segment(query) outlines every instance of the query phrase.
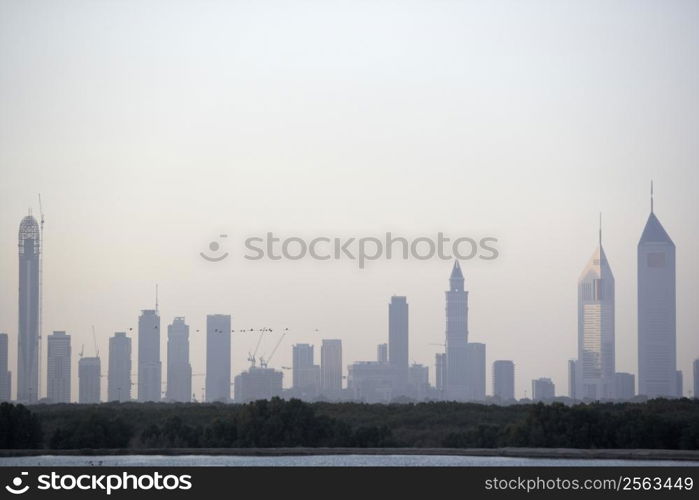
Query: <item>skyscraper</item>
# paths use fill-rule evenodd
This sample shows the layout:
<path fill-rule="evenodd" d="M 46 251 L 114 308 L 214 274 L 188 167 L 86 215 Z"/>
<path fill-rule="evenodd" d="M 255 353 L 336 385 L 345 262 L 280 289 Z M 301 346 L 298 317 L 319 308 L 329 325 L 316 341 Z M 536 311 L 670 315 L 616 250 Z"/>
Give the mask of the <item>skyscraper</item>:
<path fill-rule="evenodd" d="M 458 260 L 454 264 L 450 278 L 450 290 L 446 292 L 446 371 L 445 398 L 449 400 L 464 401 L 468 399 L 467 376 L 467 362 L 468 324 L 468 293 L 464 289 L 464 278 Z"/>
<path fill-rule="evenodd" d="M 207 315 L 206 380 L 205 389 L 207 402 L 219 401 L 226 402 L 230 401 L 231 387 L 231 315 L 215 314 L 217 315 Z"/>
<path fill-rule="evenodd" d="M 340 339 L 323 339 L 321 347 L 321 394 L 326 397 L 333 398 L 337 398 L 341 395 L 342 387 L 342 343 Z"/>
<path fill-rule="evenodd" d="M 446 353 L 435 353 L 435 385 L 440 399 L 444 399 L 444 395 L 446 376 Z"/>
<path fill-rule="evenodd" d="M 550 378 L 540 378 L 532 381 L 532 399 L 535 401 L 546 401 L 551 400 L 555 398 L 555 386 Z"/>
<path fill-rule="evenodd" d="M 389 330 L 388 361 L 394 369 L 396 377 L 396 387 L 392 388 L 394 397 L 406 394 L 408 381 L 409 369 L 409 308 L 406 297 L 402 296 L 393 296 L 389 305 Z"/>
<path fill-rule="evenodd" d="M 577 399 L 610 399 L 614 397 L 615 351 L 615 284 L 613 275 L 603 248 L 600 227 L 599 244 L 582 272 L 578 281 L 578 356 L 575 392 Z"/>
<path fill-rule="evenodd" d="M 638 280 L 638 394 L 650 397 L 676 397 L 676 300 L 675 273 L 675 245 L 654 213 L 652 187 L 651 188 L 651 211 L 639 242 L 637 252 Z"/>
<path fill-rule="evenodd" d="M 513 361 L 507 360 L 498 360 L 493 363 L 493 395 L 501 401 L 511 401 L 515 399 L 514 382 L 514 365 Z"/>
<path fill-rule="evenodd" d="M 693 396 L 695 399 L 699 399 L 699 359 L 695 359 L 693 363 Z"/>
<path fill-rule="evenodd" d="M 18 347 L 17 400 L 21 402 L 34 402 L 38 401 L 39 375 L 40 309 L 40 266 L 41 238 L 39 226 L 36 220 L 31 214 L 22 219 L 19 228 L 19 306 Z"/>
<path fill-rule="evenodd" d="M 127 337 L 125 332 L 117 332 L 109 339 L 108 384 L 108 401 L 120 401 L 122 402 L 131 400 L 131 368 L 132 364 L 131 355 L 132 346 L 131 339 Z"/>
<path fill-rule="evenodd" d="M 314 364 L 314 346 L 309 344 L 295 344 L 292 349 L 292 386 L 295 391 L 297 396 L 304 398 L 313 398 L 317 396 L 320 389 L 320 367 Z"/>
<path fill-rule="evenodd" d="M 0 333 L 0 402 L 9 401 L 11 400 L 11 373 L 8 369 L 8 356 L 9 352 L 8 337 L 7 333 Z"/>
<path fill-rule="evenodd" d="M 160 346 L 160 318 L 157 309 L 152 310 L 142 310 L 139 320 L 138 333 L 138 400 L 143 402 L 150 401 L 161 401 L 161 380 L 162 374 L 161 369 Z"/>
<path fill-rule="evenodd" d="M 466 349 L 466 374 L 467 400 L 472 401 L 485 401 L 486 375 L 486 346 L 482 343 L 476 343 L 468 342 Z"/>
<path fill-rule="evenodd" d="M 186 402 L 191 401 L 192 395 L 192 373 L 189 358 L 189 327 L 185 322 L 184 317 L 176 317 L 171 325 L 168 326 L 167 363 L 167 385 L 166 398 L 171 401 Z"/>
<path fill-rule="evenodd" d="M 100 402 L 101 396 L 101 363 L 99 357 L 84 357 L 79 360 L 78 368 L 79 374 L 79 404 L 95 404 Z"/>
<path fill-rule="evenodd" d="M 51 403 L 69 403 L 71 400 L 71 337 L 63 331 L 55 331 L 47 337 L 48 346 L 47 361 L 47 397 Z"/>

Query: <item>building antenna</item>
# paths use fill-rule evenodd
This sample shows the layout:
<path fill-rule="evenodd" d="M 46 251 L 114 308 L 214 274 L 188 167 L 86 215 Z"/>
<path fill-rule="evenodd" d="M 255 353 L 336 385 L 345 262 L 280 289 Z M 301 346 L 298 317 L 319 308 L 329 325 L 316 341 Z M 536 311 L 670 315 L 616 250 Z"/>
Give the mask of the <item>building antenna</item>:
<path fill-rule="evenodd" d="M 158 284 L 156 284 L 155 291 L 155 310 L 157 314 L 159 312 L 158 297 Z"/>
<path fill-rule="evenodd" d="M 600 211 L 599 218 L 599 243 L 600 249 L 602 246 L 602 214 Z"/>
<path fill-rule="evenodd" d="M 38 198 L 40 217 L 40 229 L 39 274 L 39 292 L 38 303 L 39 311 L 37 339 L 38 345 L 38 369 L 37 392 L 37 401 L 40 397 L 41 389 L 42 343 L 42 330 L 43 308 L 43 256 L 45 249 L 44 232 L 43 234 L 44 224 L 44 216 L 40 192 Z"/>
<path fill-rule="evenodd" d="M 654 199 L 653 180 L 651 180 L 651 187 L 650 191 L 651 197 L 650 195 L 651 207 L 651 213 L 654 213 Z"/>

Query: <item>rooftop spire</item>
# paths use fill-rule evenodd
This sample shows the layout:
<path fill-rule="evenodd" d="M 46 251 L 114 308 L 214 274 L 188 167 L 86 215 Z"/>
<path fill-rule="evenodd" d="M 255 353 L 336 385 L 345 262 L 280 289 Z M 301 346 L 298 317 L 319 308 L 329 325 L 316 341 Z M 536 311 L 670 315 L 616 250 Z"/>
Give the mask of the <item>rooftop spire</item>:
<path fill-rule="evenodd" d="M 602 246 L 602 214 L 600 211 L 599 218 L 599 243 L 600 249 Z"/>
<path fill-rule="evenodd" d="M 156 284 L 155 291 L 155 310 L 157 314 L 159 308 L 158 305 L 158 284 Z"/>
<path fill-rule="evenodd" d="M 654 213 L 654 201 L 653 184 L 653 180 L 651 180 L 650 195 L 651 209 L 651 213 Z"/>

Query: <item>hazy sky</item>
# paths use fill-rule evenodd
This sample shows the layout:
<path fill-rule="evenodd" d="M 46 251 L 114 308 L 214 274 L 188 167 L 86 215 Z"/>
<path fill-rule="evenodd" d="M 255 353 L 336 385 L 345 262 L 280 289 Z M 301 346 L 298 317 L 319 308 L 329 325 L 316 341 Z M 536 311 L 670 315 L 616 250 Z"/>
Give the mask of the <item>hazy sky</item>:
<path fill-rule="evenodd" d="M 596 246 L 598 212 L 604 212 L 604 247 L 616 279 L 616 370 L 636 372 L 636 246 L 649 211 L 649 179 L 656 179 L 656 213 L 677 245 L 678 364 L 685 374 L 685 392 L 691 389 L 691 361 L 699 356 L 699 29 L 698 1 L 278 1 L 0 1 L 0 330 L 11 334 L 11 367 L 16 378 L 17 290 L 17 233 L 19 221 L 42 193 L 45 214 L 44 331 L 65 330 L 72 336 L 75 364 L 82 343 L 92 356 L 91 324 L 98 332 L 106 392 L 107 338 L 117 330 L 136 329 L 139 310 L 154 307 L 154 283 L 159 283 L 163 332 L 174 316 L 185 316 L 191 327 L 193 373 L 203 373 L 205 314 L 231 313 L 234 328 L 290 328 L 272 366 L 291 366 L 291 344 L 315 341 L 318 363 L 320 338 L 342 338 L 345 362 L 376 358 L 376 344 L 387 341 L 388 303 L 392 294 L 407 295 L 410 306 L 410 358 L 429 365 L 434 384 L 434 354 L 444 340 L 444 297 L 452 262 L 438 260 L 375 262 L 362 271 L 348 261 L 244 261 L 241 239 L 274 231 L 283 236 L 379 236 L 386 231 L 408 237 L 437 234 L 498 237 L 499 260 L 462 263 L 470 296 L 470 340 L 487 343 L 488 389 L 491 393 L 491 362 L 497 359 L 515 360 L 517 396 L 531 395 L 531 379 L 552 376 L 559 394 L 567 394 L 567 360 L 577 356 L 577 278 Z M 219 233 L 227 233 L 230 257 L 217 265 L 198 257 Z M 256 338 L 236 333 L 233 339 L 233 371 L 242 371 Z M 192 386 L 199 398 L 204 380 L 199 375 Z M 277 338 L 266 338 L 261 351 L 270 351 Z"/>

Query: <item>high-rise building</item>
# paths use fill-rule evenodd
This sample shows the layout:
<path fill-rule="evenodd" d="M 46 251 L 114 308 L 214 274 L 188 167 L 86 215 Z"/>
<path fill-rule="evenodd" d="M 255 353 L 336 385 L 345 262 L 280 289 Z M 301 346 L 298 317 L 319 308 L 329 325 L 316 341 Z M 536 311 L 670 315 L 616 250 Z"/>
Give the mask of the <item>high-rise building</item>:
<path fill-rule="evenodd" d="M 409 396 L 419 401 L 424 400 L 427 396 L 428 392 L 430 388 L 429 383 L 429 367 L 420 364 L 412 363 L 409 368 Z"/>
<path fill-rule="evenodd" d="M 484 401 L 486 389 L 486 346 L 482 343 L 476 343 L 468 342 L 466 350 L 466 370 L 467 376 L 466 380 L 467 392 L 467 400 L 472 401 Z"/>
<path fill-rule="evenodd" d="M 396 374 L 395 367 L 389 363 L 381 363 L 377 361 L 359 361 L 348 366 L 348 389 L 351 393 L 354 400 L 361 401 L 367 403 L 388 403 L 395 397 L 394 392 L 396 385 Z"/>
<path fill-rule="evenodd" d="M 568 389 L 569 397 L 574 400 L 577 399 L 577 360 L 573 359 L 568 361 Z"/>
<path fill-rule="evenodd" d="M 189 327 L 185 322 L 185 317 L 175 317 L 173 323 L 168 326 L 167 365 L 167 382 L 166 399 L 170 401 L 183 402 L 189 402 L 192 398 L 192 372 L 189 357 Z"/>
<path fill-rule="evenodd" d="M 131 369 L 132 363 L 131 356 L 132 342 L 125 332 L 117 332 L 109 339 L 108 384 L 108 401 L 119 401 L 121 402 L 130 401 L 131 397 Z"/>
<path fill-rule="evenodd" d="M 498 360 L 493 363 L 493 395 L 503 402 L 515 400 L 514 379 L 514 362 L 510 360 Z"/>
<path fill-rule="evenodd" d="M 0 402 L 11 401 L 11 373 L 8 368 L 9 347 L 8 340 L 8 335 L 5 333 L 0 333 Z"/>
<path fill-rule="evenodd" d="M 678 397 L 682 397 L 683 395 L 683 375 L 682 371 L 678 370 L 676 372 L 676 396 Z"/>
<path fill-rule="evenodd" d="M 547 401 L 551 400 L 555 398 L 555 386 L 550 378 L 540 378 L 532 381 L 532 397 L 534 401 Z"/>
<path fill-rule="evenodd" d="M 444 399 L 444 395 L 446 376 L 446 353 L 435 353 L 435 379 L 436 389 L 438 393 L 440 399 Z"/>
<path fill-rule="evenodd" d="M 603 248 L 600 228 L 598 246 L 582 272 L 578 281 L 578 356 L 575 392 L 577 399 L 588 399 L 595 400 L 614 398 L 615 350 L 615 284 L 613 275 Z"/>
<path fill-rule="evenodd" d="M 449 400 L 464 401 L 468 399 L 467 374 L 468 315 L 468 293 L 464 289 L 464 278 L 458 260 L 454 264 L 450 278 L 450 289 L 446 293 L 446 369 L 445 398 Z"/>
<path fill-rule="evenodd" d="M 266 400 L 282 395 L 283 377 L 283 373 L 272 368 L 252 366 L 246 371 L 236 376 L 234 380 L 234 400 L 238 403 L 244 403 L 259 400 Z"/>
<path fill-rule="evenodd" d="M 39 397 L 39 378 L 40 306 L 41 297 L 40 282 L 40 267 L 41 237 L 39 225 L 31 214 L 22 219 L 19 228 L 19 305 L 18 347 L 17 400 L 21 402 L 36 402 Z"/>
<path fill-rule="evenodd" d="M 638 280 L 638 394 L 650 397 L 673 397 L 677 395 L 676 378 L 676 294 L 675 245 L 654 213 L 652 191 L 651 187 L 651 211 L 639 242 L 637 252 Z"/>
<path fill-rule="evenodd" d="M 615 375 L 615 399 L 623 401 L 625 400 L 629 400 L 635 397 L 635 376 L 629 373 L 617 372 Z"/>
<path fill-rule="evenodd" d="M 292 347 L 292 386 L 297 396 L 305 399 L 317 397 L 320 390 L 320 367 L 314 364 L 314 346 L 309 344 L 297 344 Z"/>
<path fill-rule="evenodd" d="M 142 402 L 161 400 L 162 370 L 160 352 L 160 318 L 157 308 L 153 310 L 143 310 L 139 318 L 138 335 L 138 400 Z"/>
<path fill-rule="evenodd" d="M 384 343 L 377 345 L 377 360 L 378 362 L 387 363 L 388 361 L 388 344 Z"/>
<path fill-rule="evenodd" d="M 47 337 L 48 346 L 47 361 L 47 397 L 50 402 L 57 403 L 69 403 L 71 400 L 71 337 L 63 331 L 55 331 Z"/>
<path fill-rule="evenodd" d="M 323 339 L 321 347 L 321 394 L 326 397 L 331 398 L 337 398 L 341 395 L 342 387 L 342 341 L 339 339 Z"/>
<path fill-rule="evenodd" d="M 221 314 L 207 315 L 206 382 L 205 386 L 206 396 L 206 401 L 211 402 L 217 401 L 226 402 L 230 401 L 231 387 L 231 316 Z"/>
<path fill-rule="evenodd" d="M 699 399 L 699 359 L 696 359 L 693 363 L 693 396 L 695 399 Z"/>
<path fill-rule="evenodd" d="M 393 367 L 396 375 L 396 385 L 393 392 L 394 397 L 400 395 L 405 395 L 407 391 L 409 364 L 409 308 L 406 297 L 402 296 L 393 296 L 389 305 L 389 327 L 388 360 Z"/>
<path fill-rule="evenodd" d="M 79 374 L 79 404 L 95 404 L 100 402 L 101 396 L 101 365 L 99 357 L 84 357 L 79 360 L 78 368 Z"/>

